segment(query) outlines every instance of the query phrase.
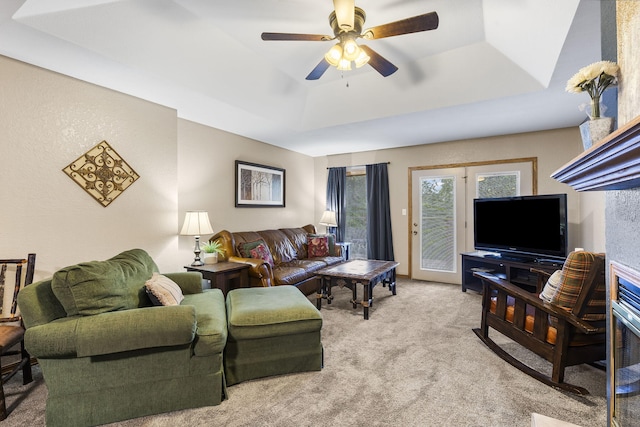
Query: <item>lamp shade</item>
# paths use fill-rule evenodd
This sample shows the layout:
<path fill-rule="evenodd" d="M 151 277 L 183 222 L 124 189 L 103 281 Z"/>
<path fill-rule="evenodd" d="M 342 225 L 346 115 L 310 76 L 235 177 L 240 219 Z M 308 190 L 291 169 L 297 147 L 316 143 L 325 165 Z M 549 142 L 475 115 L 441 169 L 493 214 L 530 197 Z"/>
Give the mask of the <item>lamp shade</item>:
<path fill-rule="evenodd" d="M 187 211 L 185 217 L 184 223 L 180 235 L 190 235 L 199 236 L 203 234 L 207 234 L 214 233 L 208 216 L 208 212 L 204 211 Z"/>
<path fill-rule="evenodd" d="M 320 224 L 329 227 L 337 227 L 337 224 L 336 213 L 333 211 L 326 210 L 323 214 L 320 220 Z"/>

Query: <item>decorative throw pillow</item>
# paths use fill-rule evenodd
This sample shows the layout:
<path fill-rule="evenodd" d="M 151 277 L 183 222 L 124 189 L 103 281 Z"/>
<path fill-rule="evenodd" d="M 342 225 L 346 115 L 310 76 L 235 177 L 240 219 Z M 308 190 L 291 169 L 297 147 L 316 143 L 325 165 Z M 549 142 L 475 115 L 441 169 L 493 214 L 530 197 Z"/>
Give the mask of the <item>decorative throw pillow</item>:
<path fill-rule="evenodd" d="M 329 234 L 309 234 L 308 237 L 325 237 L 325 235 L 328 239 L 329 256 L 338 256 L 336 252 L 336 244 L 335 246 L 336 240 L 336 235 L 331 233 L 327 233 Z"/>
<path fill-rule="evenodd" d="M 251 250 L 258 246 L 260 244 L 265 244 L 264 240 L 257 240 L 255 241 L 239 243 L 237 246 L 238 252 L 241 257 L 246 258 L 251 258 Z"/>
<path fill-rule="evenodd" d="M 308 236 L 308 257 L 311 258 L 320 257 L 324 257 L 329 256 L 328 236 L 320 236 L 314 237 Z"/>
<path fill-rule="evenodd" d="M 559 288 L 562 274 L 561 270 L 557 270 L 551 275 L 543 288 L 542 292 L 540 293 L 539 298 L 545 302 L 552 303 L 553 300 Z"/>
<path fill-rule="evenodd" d="M 165 276 L 154 272 L 152 278 L 146 281 L 145 286 L 146 291 L 153 304 L 166 306 L 179 305 L 184 298 L 181 288 L 172 280 Z"/>
<path fill-rule="evenodd" d="M 274 261 L 270 252 L 268 248 L 265 243 L 261 243 L 250 251 L 251 258 L 258 259 L 262 259 L 273 267 L 274 265 Z"/>
<path fill-rule="evenodd" d="M 258 240 L 251 242 L 246 242 L 238 244 L 238 251 L 241 257 L 247 258 L 262 259 L 266 262 L 273 266 L 274 266 L 274 261 L 269 249 L 264 240 Z"/>

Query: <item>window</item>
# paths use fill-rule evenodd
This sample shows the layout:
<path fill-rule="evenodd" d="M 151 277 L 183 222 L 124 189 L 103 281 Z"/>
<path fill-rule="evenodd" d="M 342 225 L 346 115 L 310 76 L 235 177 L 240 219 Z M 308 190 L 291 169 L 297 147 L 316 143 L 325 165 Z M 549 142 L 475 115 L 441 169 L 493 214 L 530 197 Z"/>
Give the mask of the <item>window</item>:
<path fill-rule="evenodd" d="M 510 172 L 476 173 L 476 198 L 485 198 L 508 197 L 519 195 L 520 183 L 520 175 L 518 171 L 510 171 Z"/>
<path fill-rule="evenodd" d="M 422 251 L 421 268 L 439 271 L 455 272 L 456 260 L 455 234 L 456 230 L 455 205 L 456 192 L 455 185 L 455 176 L 426 177 L 421 180 L 421 192 L 422 196 L 421 207 L 421 247 Z"/>
<path fill-rule="evenodd" d="M 350 259 L 367 259 L 367 211 L 366 188 L 366 174 L 364 168 L 350 168 L 347 172 L 345 195 L 346 203 L 346 218 L 345 241 L 351 242 L 350 253 Z"/>

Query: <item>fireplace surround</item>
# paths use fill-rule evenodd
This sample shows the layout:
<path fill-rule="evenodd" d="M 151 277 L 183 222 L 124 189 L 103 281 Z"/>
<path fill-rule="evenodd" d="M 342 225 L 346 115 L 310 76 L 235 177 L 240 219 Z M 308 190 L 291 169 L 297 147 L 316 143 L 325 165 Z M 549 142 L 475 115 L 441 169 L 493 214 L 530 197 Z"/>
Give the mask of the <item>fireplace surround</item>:
<path fill-rule="evenodd" d="M 610 270 L 610 323 L 609 346 L 610 361 L 608 374 L 609 418 L 613 426 L 622 427 L 635 425 L 640 419 L 640 272 L 639 272 L 612 260 Z"/>
<path fill-rule="evenodd" d="M 607 370 L 608 374 L 607 394 L 608 406 L 608 424 L 617 427 L 637 426 L 640 418 L 640 271 L 635 270 L 617 261 L 622 252 L 616 252 L 617 245 L 612 252 L 613 257 L 610 263 L 609 286 L 609 306 L 607 332 L 609 341 Z M 569 185 L 578 191 L 632 190 L 635 194 L 640 188 L 640 116 L 636 116 L 624 126 L 578 156 L 554 173 L 552 177 L 559 181 Z M 615 226 L 635 234 L 636 225 L 634 221 L 619 223 Z M 632 206 L 625 203 L 626 212 L 636 212 Z M 633 247 L 638 243 L 632 238 L 628 243 Z M 616 234 L 613 238 L 622 237 Z M 612 233 L 620 233 L 617 229 Z M 607 247 L 609 252 L 609 237 Z"/>

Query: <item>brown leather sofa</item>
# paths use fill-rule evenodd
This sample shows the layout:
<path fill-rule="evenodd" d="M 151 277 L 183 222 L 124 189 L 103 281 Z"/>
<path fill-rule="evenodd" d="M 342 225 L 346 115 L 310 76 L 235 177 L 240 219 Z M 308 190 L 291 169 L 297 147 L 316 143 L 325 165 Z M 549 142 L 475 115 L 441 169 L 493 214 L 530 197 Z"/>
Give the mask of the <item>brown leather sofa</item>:
<path fill-rule="evenodd" d="M 208 240 L 213 241 L 218 240 L 222 245 L 225 251 L 223 259 L 228 261 L 244 263 L 251 265 L 249 272 L 251 287 L 286 285 L 293 285 L 306 295 L 314 294 L 318 288 L 318 282 L 315 273 L 319 269 L 342 262 L 341 247 L 334 242 L 332 236 L 329 240 L 329 256 L 308 258 L 308 237 L 317 233 L 314 225 L 309 224 L 299 228 L 285 228 L 273 230 L 238 232 L 221 231 Z M 259 258 L 249 258 L 241 255 L 241 249 L 243 245 L 264 240 L 273 260 L 273 266 Z"/>

